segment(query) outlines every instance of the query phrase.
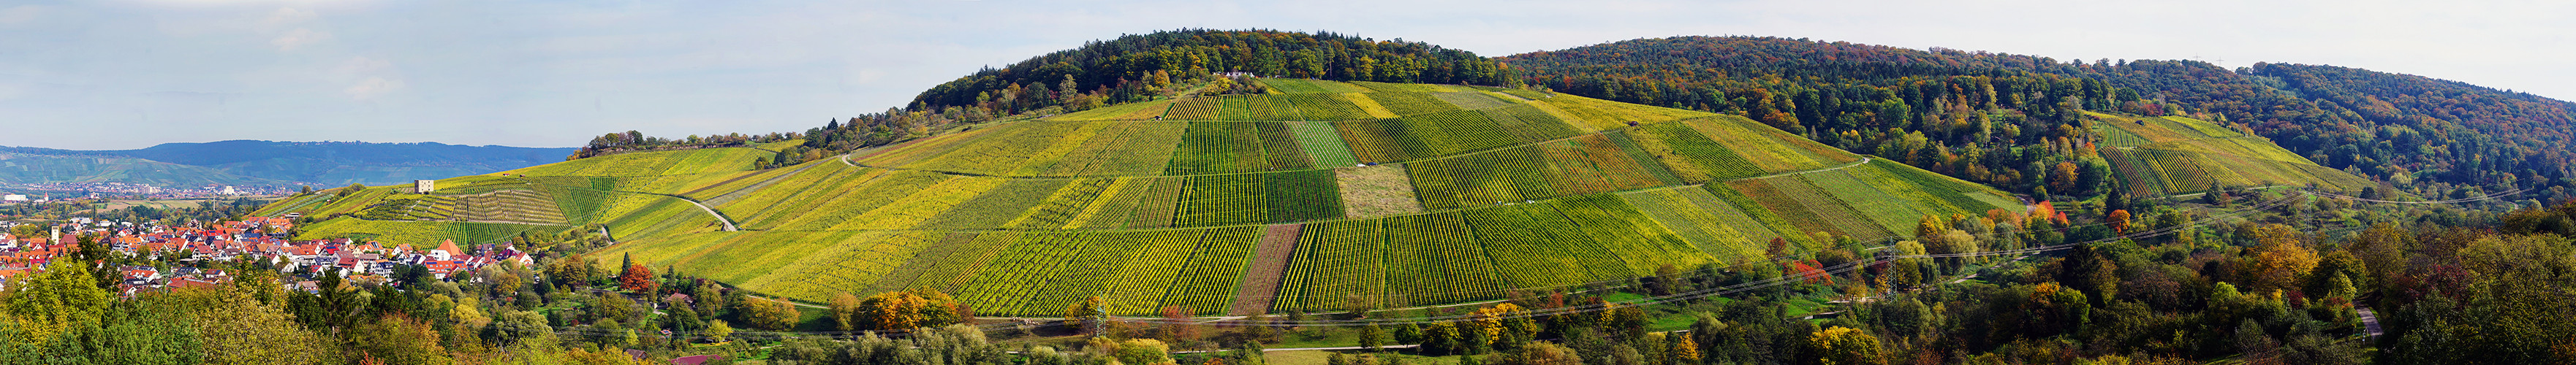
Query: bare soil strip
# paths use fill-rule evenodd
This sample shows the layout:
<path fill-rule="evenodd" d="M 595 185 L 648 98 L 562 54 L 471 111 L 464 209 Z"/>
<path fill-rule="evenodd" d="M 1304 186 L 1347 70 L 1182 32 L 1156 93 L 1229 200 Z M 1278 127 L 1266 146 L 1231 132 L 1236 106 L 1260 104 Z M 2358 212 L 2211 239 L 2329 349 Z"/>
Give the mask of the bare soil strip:
<path fill-rule="evenodd" d="M 1284 278 L 1284 272 L 1293 257 L 1302 224 L 1281 224 L 1268 226 L 1261 241 L 1227 312 L 1231 315 L 1255 315 L 1267 313 Z"/>

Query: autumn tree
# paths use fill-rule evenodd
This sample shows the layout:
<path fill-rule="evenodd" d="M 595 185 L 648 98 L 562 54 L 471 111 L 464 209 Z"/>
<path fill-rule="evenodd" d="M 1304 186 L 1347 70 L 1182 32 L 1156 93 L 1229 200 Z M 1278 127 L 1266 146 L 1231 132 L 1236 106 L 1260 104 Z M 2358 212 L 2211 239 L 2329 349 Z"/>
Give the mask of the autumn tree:
<path fill-rule="evenodd" d="M 861 300 L 851 293 L 843 292 L 834 295 L 829 302 L 829 309 L 838 331 L 850 331 L 858 329 L 862 326 Z"/>
<path fill-rule="evenodd" d="M 1105 300 L 1098 296 L 1090 296 L 1081 301 L 1068 306 L 1064 315 L 1066 325 L 1078 328 L 1083 334 L 1092 335 L 1100 335 L 1100 329 L 1107 317 Z"/>
<path fill-rule="evenodd" d="M 2132 215 L 2126 210 L 2114 210 L 2109 213 L 2107 219 L 2108 223 L 2114 228 L 2116 233 L 2127 235 L 2131 222 Z"/>
<path fill-rule="evenodd" d="M 1801 364 L 1836 365 L 1869 365 L 1880 364 L 1882 360 L 1880 344 L 1878 338 L 1856 329 L 1836 326 L 1812 333 L 1806 342 L 1802 344 Z"/>
<path fill-rule="evenodd" d="M 1515 351 L 1501 357 L 1495 364 L 1500 365 L 1581 365 L 1586 364 L 1574 349 L 1552 343 L 1540 342 L 1533 342 L 1521 346 Z"/>
<path fill-rule="evenodd" d="M 964 315 L 962 305 L 946 294 L 934 290 L 921 289 L 917 290 L 879 293 L 857 303 L 854 313 L 858 318 L 857 326 L 864 329 L 895 330 L 944 326 L 962 322 Z"/>
<path fill-rule="evenodd" d="M 1668 360 L 1665 364 L 1680 365 L 1686 365 L 1701 364 L 1703 357 L 1699 351 L 1699 346 L 1690 334 L 1682 333 L 1667 336 L 1667 344 L 1669 348 L 1664 351 Z"/>
<path fill-rule="evenodd" d="M 1201 335 L 1199 326 L 1191 323 L 1190 319 L 1195 315 L 1193 308 L 1186 306 L 1166 306 L 1160 309 L 1160 313 L 1165 321 L 1160 332 L 1162 339 L 1168 343 L 1184 345 L 1198 341 Z"/>
<path fill-rule="evenodd" d="M 2296 290 L 2302 278 L 2317 266 L 2321 260 L 2315 252 L 2302 245 L 2297 229 L 2281 224 L 2269 224 L 2254 229 L 2258 267 L 2255 279 L 2257 294 L 2276 290 Z"/>
<path fill-rule="evenodd" d="M 651 294 L 659 285 L 654 279 L 653 273 L 647 268 L 641 265 L 629 264 L 616 279 L 621 288 L 631 292 Z"/>
<path fill-rule="evenodd" d="M 1129 339 L 1118 343 L 1111 354 L 1118 363 L 1124 364 L 1147 365 L 1173 365 L 1177 363 L 1170 356 L 1169 346 L 1161 341 L 1153 339 Z"/>
<path fill-rule="evenodd" d="M 453 362 L 448 351 L 442 344 L 441 335 L 430 323 L 397 313 L 384 315 L 373 322 L 359 326 L 350 337 L 350 343 L 356 347 L 352 349 L 358 356 L 388 365 L 435 364 L 449 364 Z"/>
<path fill-rule="evenodd" d="M 791 303 L 774 299 L 760 298 L 754 298 L 737 303 L 739 313 L 748 325 L 757 328 L 773 330 L 790 330 L 799 316 L 798 311 Z"/>
<path fill-rule="evenodd" d="M 1482 308 L 1471 313 L 1466 328 L 1461 328 L 1462 336 L 1469 348 L 1490 347 L 1499 350 L 1512 349 L 1535 337 L 1539 328 L 1534 320 L 1525 315 L 1524 310 L 1520 306 L 1510 303 L 1502 303 L 1491 307 Z"/>
<path fill-rule="evenodd" d="M 2051 167 L 2048 171 L 2048 187 L 2056 193 L 2073 195 L 2082 190 L 2079 181 L 2081 174 L 2077 165 L 2072 162 L 2059 162 Z"/>

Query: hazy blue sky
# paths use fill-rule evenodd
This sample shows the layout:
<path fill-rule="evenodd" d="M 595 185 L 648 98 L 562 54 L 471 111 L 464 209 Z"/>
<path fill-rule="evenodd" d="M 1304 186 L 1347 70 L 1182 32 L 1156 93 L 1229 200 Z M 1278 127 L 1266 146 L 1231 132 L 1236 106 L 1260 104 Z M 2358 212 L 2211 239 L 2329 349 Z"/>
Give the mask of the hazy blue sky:
<path fill-rule="evenodd" d="M 0 145 L 126 150 L 166 142 L 259 139 L 574 146 L 597 134 L 634 129 L 658 136 L 804 130 L 829 120 L 903 105 L 915 92 L 976 70 L 1123 34 L 1178 28 L 1326 30 L 1374 38 L 1424 41 L 1496 56 L 1637 38 L 1682 35 L 1762 35 L 2039 55 L 2065 59 L 2195 59 L 2235 67 L 2259 61 L 2339 65 L 2443 78 L 2561 98 L 2576 97 L 2575 6 L 2563 1 L 2308 1 L 2249 4 L 2240 1 L 2098 2 L 2015 0 L 1929 1 L 1114 1 L 735 1 L 693 2 L 579 1 L 543 2 L 480 1 L 160 0 L 48 1 L 0 0 Z"/>

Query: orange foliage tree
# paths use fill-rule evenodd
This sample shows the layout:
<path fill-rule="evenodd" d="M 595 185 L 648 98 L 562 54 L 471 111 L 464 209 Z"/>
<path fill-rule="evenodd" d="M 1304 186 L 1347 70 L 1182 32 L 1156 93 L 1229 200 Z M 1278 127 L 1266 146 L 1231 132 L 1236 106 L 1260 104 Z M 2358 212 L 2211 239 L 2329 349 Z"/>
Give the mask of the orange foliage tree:
<path fill-rule="evenodd" d="M 2111 223 L 2116 232 L 2120 234 L 2126 234 L 2132 217 L 2128 211 L 2124 210 L 2115 210 L 2108 214 L 2107 220 Z"/>
<path fill-rule="evenodd" d="M 658 287 L 658 283 L 654 281 L 653 274 L 649 269 L 641 265 L 629 265 L 616 279 L 621 288 L 629 291 L 642 293 L 651 292 Z"/>

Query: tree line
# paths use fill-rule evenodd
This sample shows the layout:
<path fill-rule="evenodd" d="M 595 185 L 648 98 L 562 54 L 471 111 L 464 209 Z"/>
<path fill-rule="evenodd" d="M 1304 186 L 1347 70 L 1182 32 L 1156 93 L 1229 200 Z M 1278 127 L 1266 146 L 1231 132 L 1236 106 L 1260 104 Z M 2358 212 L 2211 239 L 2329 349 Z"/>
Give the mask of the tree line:
<path fill-rule="evenodd" d="M 1462 50 L 1449 49 L 1421 42 L 1383 41 L 1329 32 L 1306 33 L 1256 29 L 1250 30 L 1185 29 L 1124 36 L 1035 57 L 1000 68 L 988 68 L 922 92 L 908 109 L 918 111 L 963 106 L 989 110 L 994 114 L 1007 115 L 1044 108 L 1095 103 L 1111 104 L 1150 100 L 1148 90 L 1159 79 L 1185 78 L 1220 72 L 1240 72 L 1263 76 L 1353 81 L 1490 85 L 1505 85 L 1514 81 L 1507 69 L 1493 61 Z"/>

